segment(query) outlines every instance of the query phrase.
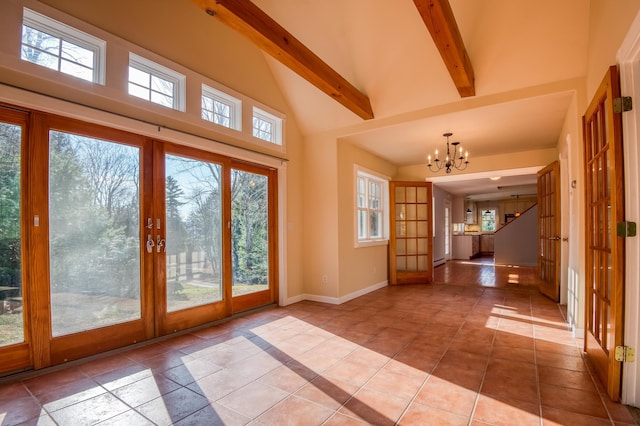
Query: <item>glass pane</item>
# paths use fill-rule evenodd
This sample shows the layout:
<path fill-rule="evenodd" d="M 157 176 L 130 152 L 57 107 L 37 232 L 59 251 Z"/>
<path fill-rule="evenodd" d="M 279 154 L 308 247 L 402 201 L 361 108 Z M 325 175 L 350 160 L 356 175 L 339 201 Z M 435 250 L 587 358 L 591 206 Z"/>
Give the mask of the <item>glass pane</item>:
<path fill-rule="evenodd" d="M 140 186 L 139 169 L 140 153 L 138 148 L 51 130 L 49 137 L 49 159 L 50 163 L 49 204 L 50 278 L 52 334 L 58 336 L 133 320 L 141 318 L 140 285 Z"/>
<path fill-rule="evenodd" d="M 371 211 L 369 214 L 370 220 L 369 224 L 370 228 L 370 238 L 382 238 L 382 216 L 380 212 L 375 212 Z"/>
<path fill-rule="evenodd" d="M 417 241 L 418 253 L 421 254 L 428 254 L 428 244 L 427 246 L 428 239 L 424 238 L 418 238 Z"/>
<path fill-rule="evenodd" d="M 24 342 L 24 336 L 22 298 L 21 250 L 20 195 L 20 155 L 22 130 L 20 126 L 0 123 L 0 346 Z"/>
<path fill-rule="evenodd" d="M 133 67 L 129 67 L 129 82 L 146 88 L 150 88 L 150 78 L 151 78 L 150 74 L 146 72 Z"/>
<path fill-rule="evenodd" d="M 405 203 L 406 201 L 405 187 L 396 187 L 395 190 L 395 201 L 398 203 Z"/>
<path fill-rule="evenodd" d="M 417 260 L 416 256 L 407 256 L 406 261 L 407 262 L 406 266 L 406 270 L 409 271 L 416 271 L 417 269 Z"/>
<path fill-rule="evenodd" d="M 129 83 L 128 88 L 128 93 L 133 96 L 143 99 L 148 100 L 150 99 L 150 91 L 147 89 L 143 87 L 135 85 L 136 84 Z"/>
<path fill-rule="evenodd" d="M 269 289 L 269 214 L 268 207 L 269 199 L 268 176 L 232 169 L 231 173 L 232 223 L 232 274 L 233 278 L 232 295 L 237 296 Z"/>
<path fill-rule="evenodd" d="M 221 165 L 170 155 L 165 157 L 166 171 L 166 186 L 165 190 L 166 210 L 166 265 L 167 311 L 174 311 L 211 303 L 222 299 L 222 253 L 221 172 Z"/>
<path fill-rule="evenodd" d="M 406 240 L 402 239 L 398 239 L 396 242 L 396 254 L 399 255 L 404 255 L 407 253 L 406 246 Z"/>
<path fill-rule="evenodd" d="M 427 220 L 428 218 L 428 205 L 424 204 L 418 204 L 417 207 L 417 220 Z M 444 222 L 448 224 L 448 221 Z"/>
<path fill-rule="evenodd" d="M 61 67 L 60 71 L 66 74 L 88 81 L 93 81 L 93 70 L 78 64 L 64 60 L 61 63 Z"/>
<path fill-rule="evenodd" d="M 406 256 L 396 256 L 396 270 L 399 271 L 405 271 L 406 269 Z"/>
<path fill-rule="evenodd" d="M 416 201 L 416 188 L 414 187 L 407 187 L 405 188 L 406 192 L 406 202 L 409 203 L 415 203 Z"/>
<path fill-rule="evenodd" d="M 83 66 L 87 68 L 93 68 L 94 62 L 94 52 L 64 40 L 62 42 L 61 56 L 68 61 L 76 63 Z"/>
<path fill-rule="evenodd" d="M 153 91 L 151 91 L 151 97 L 150 101 L 157 104 L 167 107 L 172 108 L 173 106 L 173 98 L 169 96 L 163 95 Z"/>
<path fill-rule="evenodd" d="M 366 227 L 367 225 L 366 214 L 366 210 L 358 210 L 358 237 L 359 239 L 363 239 L 367 238 L 367 231 Z"/>
<path fill-rule="evenodd" d="M 172 97 L 174 92 L 174 84 L 171 82 L 151 74 L 151 89 L 154 91 L 167 96 Z"/>
<path fill-rule="evenodd" d="M 418 187 L 416 188 L 417 192 L 417 197 L 416 201 L 419 203 L 427 203 L 428 201 L 427 192 L 427 188 L 425 187 Z"/>
<path fill-rule="evenodd" d="M 417 267 L 418 271 L 427 271 L 428 269 L 428 267 L 427 256 L 418 256 L 417 259 Z"/>
<path fill-rule="evenodd" d="M 415 239 L 411 238 L 413 239 L 408 239 L 406 240 L 407 254 L 412 255 L 413 255 L 417 254 L 417 244 L 416 239 Z"/>
<path fill-rule="evenodd" d="M 416 237 L 417 235 L 416 226 L 416 222 L 406 222 L 407 227 L 406 230 L 407 234 L 405 234 L 409 237 Z"/>
<path fill-rule="evenodd" d="M 406 205 L 407 212 L 407 216 L 406 219 L 409 220 L 416 220 L 416 205 L 414 204 L 408 204 L 410 205 Z"/>

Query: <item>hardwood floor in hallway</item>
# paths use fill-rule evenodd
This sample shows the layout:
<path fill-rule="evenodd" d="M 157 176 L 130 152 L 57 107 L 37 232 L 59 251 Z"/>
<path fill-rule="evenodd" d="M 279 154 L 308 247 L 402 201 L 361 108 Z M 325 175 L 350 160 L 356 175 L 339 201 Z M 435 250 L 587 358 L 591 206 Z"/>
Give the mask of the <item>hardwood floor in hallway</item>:
<path fill-rule="evenodd" d="M 581 354 L 581 342 L 573 338 L 564 321 L 559 307 L 538 292 L 529 273 L 489 266 L 481 261 L 449 265 L 436 269 L 436 283 L 386 287 L 340 305 L 306 301 L 279 308 L 265 309 L 219 324 L 83 362 L 75 362 L 61 369 L 6 379 L 0 386 L 0 424 L 117 425 L 361 425 L 616 425 L 635 424 L 626 406 L 610 402 L 593 378 Z M 447 274 L 451 275 L 450 283 L 442 284 Z M 494 285 L 489 282 L 491 274 L 496 276 Z"/>

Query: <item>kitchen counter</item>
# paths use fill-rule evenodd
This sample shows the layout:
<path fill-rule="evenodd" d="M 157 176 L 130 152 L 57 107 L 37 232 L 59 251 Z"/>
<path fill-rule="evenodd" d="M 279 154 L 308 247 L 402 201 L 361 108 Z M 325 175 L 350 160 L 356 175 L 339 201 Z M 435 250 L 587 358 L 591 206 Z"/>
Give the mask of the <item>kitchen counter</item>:
<path fill-rule="evenodd" d="M 466 234 L 464 235 L 453 235 L 452 242 L 452 255 L 453 259 L 462 259 L 466 260 L 474 258 L 480 254 L 480 235 L 475 234 L 471 235 Z"/>

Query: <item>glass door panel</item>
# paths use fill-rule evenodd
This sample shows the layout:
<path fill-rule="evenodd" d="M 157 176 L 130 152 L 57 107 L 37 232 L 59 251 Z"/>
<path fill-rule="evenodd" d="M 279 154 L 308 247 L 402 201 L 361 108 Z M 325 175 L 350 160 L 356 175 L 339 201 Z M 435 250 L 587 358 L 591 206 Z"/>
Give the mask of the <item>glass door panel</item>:
<path fill-rule="evenodd" d="M 141 313 L 140 194 L 140 148 L 59 131 L 49 131 L 49 261 L 51 328 L 52 336 L 56 337 L 140 319 Z"/>
<path fill-rule="evenodd" d="M 267 176 L 236 169 L 231 169 L 232 229 L 232 293 L 234 297 L 246 294 L 269 290 L 269 189 Z"/>
<path fill-rule="evenodd" d="M 165 171 L 166 175 L 165 188 L 166 200 L 165 204 L 166 230 L 166 291 L 167 311 L 171 312 L 216 302 L 223 300 L 222 273 L 222 189 L 221 185 L 222 165 L 168 154 L 165 158 Z"/>
<path fill-rule="evenodd" d="M 22 126 L 8 123 L 0 123 L 0 347 L 25 342 L 23 311 L 21 238 L 21 164 Z"/>

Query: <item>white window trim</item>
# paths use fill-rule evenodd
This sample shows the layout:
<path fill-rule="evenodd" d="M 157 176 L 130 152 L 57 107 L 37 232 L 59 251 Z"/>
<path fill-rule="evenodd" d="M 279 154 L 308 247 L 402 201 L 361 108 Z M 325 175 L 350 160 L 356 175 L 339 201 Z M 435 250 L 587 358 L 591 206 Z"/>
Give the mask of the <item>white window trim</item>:
<path fill-rule="evenodd" d="M 272 124 L 272 140 L 267 140 L 253 136 L 256 139 L 261 141 L 268 142 L 275 145 L 282 146 L 283 144 L 283 138 L 282 129 L 283 119 L 263 110 L 263 109 L 253 106 L 252 121 L 254 117 L 255 117 Z M 253 135 L 253 126 L 252 124 L 251 133 Z"/>
<path fill-rule="evenodd" d="M 230 118 L 231 126 L 227 128 L 239 131 L 242 131 L 242 101 L 239 99 L 217 89 L 211 87 L 205 84 L 202 84 L 202 95 L 231 106 Z M 226 127 L 210 121 L 203 119 L 205 121 L 221 127 Z"/>
<path fill-rule="evenodd" d="M 173 109 L 184 112 L 186 103 L 186 76 L 171 69 L 140 56 L 131 52 L 129 54 L 129 66 L 151 74 L 171 82 L 174 84 Z M 162 106 L 156 103 L 147 100 L 150 104 Z"/>
<path fill-rule="evenodd" d="M 361 166 L 354 164 L 353 192 L 354 196 L 353 200 L 354 216 L 354 247 L 359 248 L 386 245 L 388 245 L 389 237 L 389 211 L 389 185 L 390 177 L 384 175 Z M 360 240 L 358 236 L 358 185 L 358 176 L 363 176 L 373 180 L 381 181 L 383 183 L 382 188 L 382 206 L 383 216 L 382 220 L 383 232 L 383 237 L 379 239 Z"/>
<path fill-rule="evenodd" d="M 106 41 L 86 33 L 82 31 L 41 14 L 28 8 L 24 7 L 22 24 L 50 35 L 72 43 L 76 45 L 91 51 L 94 53 L 93 60 L 93 82 L 101 85 L 105 85 L 106 64 Z M 56 72 L 76 78 L 72 75 L 57 70 Z"/>

